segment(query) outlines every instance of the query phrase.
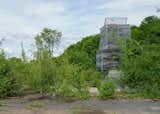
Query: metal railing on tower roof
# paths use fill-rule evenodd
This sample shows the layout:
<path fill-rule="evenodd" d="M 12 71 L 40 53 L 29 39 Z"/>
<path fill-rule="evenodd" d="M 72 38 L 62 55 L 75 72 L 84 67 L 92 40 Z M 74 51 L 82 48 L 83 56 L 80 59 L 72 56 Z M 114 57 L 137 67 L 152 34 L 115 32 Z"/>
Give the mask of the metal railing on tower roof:
<path fill-rule="evenodd" d="M 127 22 L 128 18 L 126 17 L 106 17 L 105 20 L 104 25 L 114 24 L 118 24 L 116 25 L 121 24 L 127 24 Z"/>

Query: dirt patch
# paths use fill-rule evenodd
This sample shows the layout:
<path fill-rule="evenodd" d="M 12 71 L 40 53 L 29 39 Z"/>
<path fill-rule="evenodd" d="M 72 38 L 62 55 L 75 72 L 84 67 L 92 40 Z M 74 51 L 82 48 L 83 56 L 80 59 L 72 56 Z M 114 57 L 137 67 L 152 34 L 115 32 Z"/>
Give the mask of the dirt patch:
<path fill-rule="evenodd" d="M 34 94 L 30 94 L 22 97 L 13 98 L 0 100 L 0 114 L 159 114 L 160 110 L 160 103 L 159 101 L 145 100 L 126 99 L 110 100 L 105 100 L 93 99 L 93 98 L 87 101 L 85 100 L 76 100 L 68 98 L 66 99 L 56 97 L 46 98 L 46 97 L 41 99 L 39 94 L 35 93 Z"/>
<path fill-rule="evenodd" d="M 0 110 L 0 114 L 73 114 L 69 111 L 65 110 L 31 110 L 21 109 L 18 109 L 14 110 Z"/>
<path fill-rule="evenodd" d="M 72 114 L 107 114 L 105 112 L 98 110 L 88 110 L 84 109 L 86 110 L 76 110 L 72 111 Z"/>

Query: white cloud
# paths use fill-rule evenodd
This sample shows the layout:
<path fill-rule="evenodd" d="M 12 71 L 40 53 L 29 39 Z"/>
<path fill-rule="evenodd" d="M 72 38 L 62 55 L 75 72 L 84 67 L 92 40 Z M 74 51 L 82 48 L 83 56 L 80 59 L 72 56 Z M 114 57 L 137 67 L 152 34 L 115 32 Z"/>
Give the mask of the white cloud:
<path fill-rule="evenodd" d="M 34 44 L 33 37 L 45 27 L 48 27 L 53 29 L 57 29 L 58 31 L 62 31 L 63 35 L 62 41 L 58 49 L 56 49 L 56 55 L 62 53 L 65 48 L 69 46 L 69 45 L 78 41 L 83 37 L 87 35 L 91 35 L 99 32 L 99 28 L 103 25 L 105 17 L 112 16 L 123 16 L 128 17 L 129 24 L 134 24 L 138 25 L 143 18 L 147 16 L 155 14 L 155 7 L 160 4 L 160 0 L 100 0 L 102 1 L 96 0 L 92 0 L 92 5 L 89 5 L 91 1 L 83 0 L 79 1 L 71 0 L 29 0 L 25 1 L 21 0 L 16 0 L 12 2 L 8 0 L 7 5 L 2 5 L 3 3 L 0 4 L 0 37 L 7 34 L 7 39 L 6 39 L 9 43 L 5 45 L 9 49 L 5 49 L 11 53 L 11 46 L 18 55 L 20 52 L 20 43 L 18 42 L 24 41 L 24 45 L 27 51 L 30 47 L 30 43 Z"/>
<path fill-rule="evenodd" d="M 98 6 L 98 8 L 102 9 L 106 8 L 114 10 L 127 10 L 125 11 L 132 9 L 137 9 L 135 8 L 140 7 L 145 8 L 142 6 L 149 7 L 154 7 L 158 5 L 156 4 L 160 4 L 160 0 L 111 0 L 102 5 Z"/>
<path fill-rule="evenodd" d="M 1 24 L 0 31 L 2 33 L 33 33 L 37 31 L 37 29 L 32 22 L 28 22 L 24 17 L 20 16 L 13 15 L 7 12 L 5 14 L 3 13 L 0 14 L 0 26 Z"/>
<path fill-rule="evenodd" d="M 14 55 L 14 51 L 15 49 L 8 47 L 3 47 L 3 49 L 8 56 L 13 55 Z"/>
<path fill-rule="evenodd" d="M 143 19 L 147 16 L 153 15 L 157 15 L 156 12 L 155 6 L 156 7 L 159 3 L 160 5 L 160 0 L 111 0 L 107 2 L 105 2 L 105 3 L 98 6 L 97 5 L 97 9 L 102 10 L 106 10 L 106 16 L 113 17 L 111 16 L 122 17 L 128 17 L 128 23 L 130 24 L 139 25 Z"/>
<path fill-rule="evenodd" d="M 28 5 L 24 8 L 24 12 L 30 15 L 40 16 L 53 15 L 56 13 L 61 13 L 65 11 L 64 5 L 62 3 L 58 2 L 41 2 L 39 3 L 35 2 L 37 3 L 31 2 L 33 3 L 27 4 Z"/>
<path fill-rule="evenodd" d="M 29 34 L 36 34 L 42 30 L 40 29 L 42 29 L 47 26 L 54 25 L 56 29 L 61 23 L 65 23 L 65 18 L 69 18 L 62 15 L 60 14 L 64 12 L 64 5 L 60 2 L 37 2 L 29 1 L 29 3 L 24 4 L 23 3 L 24 7 L 21 12 L 22 14 L 18 14 L 17 12 L 11 13 L 13 12 L 8 9 L 5 9 L 1 8 L 0 11 L 0 25 L 1 25 L 0 29 L 0 33 L 9 33 L 14 34 L 18 33 L 18 34 L 22 33 Z M 36 15 L 36 19 L 35 17 Z"/>

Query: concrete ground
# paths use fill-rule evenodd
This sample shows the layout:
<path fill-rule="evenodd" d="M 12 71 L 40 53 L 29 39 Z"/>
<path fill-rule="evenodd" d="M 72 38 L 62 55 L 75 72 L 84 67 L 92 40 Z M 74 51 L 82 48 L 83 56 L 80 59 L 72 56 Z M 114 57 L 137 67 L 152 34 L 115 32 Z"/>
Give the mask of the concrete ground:
<path fill-rule="evenodd" d="M 0 114 L 160 114 L 160 101 L 145 100 L 131 99 L 126 100 L 122 99 L 118 100 L 119 99 L 113 100 L 99 100 L 95 98 L 90 99 L 92 100 L 86 101 L 79 100 L 73 101 L 68 101 L 68 103 L 65 102 L 56 98 L 51 98 L 35 99 L 39 97 L 34 96 L 33 98 L 29 97 L 12 98 L 10 99 L 0 100 Z"/>

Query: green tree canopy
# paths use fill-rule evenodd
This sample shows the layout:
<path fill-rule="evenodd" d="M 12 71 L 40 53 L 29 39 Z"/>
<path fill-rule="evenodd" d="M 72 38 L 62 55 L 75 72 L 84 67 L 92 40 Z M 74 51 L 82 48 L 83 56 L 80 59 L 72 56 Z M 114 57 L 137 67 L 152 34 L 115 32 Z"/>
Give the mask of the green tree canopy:
<path fill-rule="evenodd" d="M 23 61 L 26 62 L 26 56 L 25 51 L 23 46 L 23 42 L 21 42 L 21 56 Z"/>
<path fill-rule="evenodd" d="M 127 44 L 124 51 L 124 55 L 122 59 L 122 64 L 121 69 L 123 73 L 122 78 L 122 82 L 127 86 L 133 89 L 133 88 L 143 95 L 148 97 L 159 97 L 160 95 L 160 18 L 153 16 L 149 16 L 151 17 L 146 17 L 142 22 L 139 27 L 134 26 L 133 28 L 132 26 L 131 34 L 132 38 L 127 41 Z"/>
<path fill-rule="evenodd" d="M 131 30 L 132 34 L 131 33 L 132 37 L 132 38 L 140 42 L 141 44 L 146 43 L 150 44 L 153 43 L 151 44 L 155 43 L 158 44 L 156 43 L 160 44 L 160 18 L 159 18 L 155 16 L 151 16 L 147 17 L 144 19 L 139 27 L 134 26 L 133 28 L 132 26 L 132 32 Z"/>
<path fill-rule="evenodd" d="M 45 49 L 47 51 L 52 55 L 53 54 L 53 50 L 55 46 L 57 46 L 59 42 L 61 37 L 62 37 L 62 33 L 57 31 L 58 30 L 53 30 L 48 28 L 44 28 L 41 33 L 40 33 L 35 37 L 36 45 L 38 53 L 38 54 L 42 53 L 40 52 Z"/>

